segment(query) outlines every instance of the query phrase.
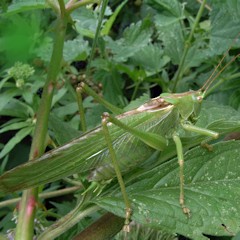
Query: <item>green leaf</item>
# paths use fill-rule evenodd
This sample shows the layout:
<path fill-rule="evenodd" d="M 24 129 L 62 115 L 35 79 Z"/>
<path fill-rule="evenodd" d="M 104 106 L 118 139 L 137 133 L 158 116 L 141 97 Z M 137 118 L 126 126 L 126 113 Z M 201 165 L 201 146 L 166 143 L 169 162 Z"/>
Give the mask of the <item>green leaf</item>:
<path fill-rule="evenodd" d="M 240 1 L 238 0 L 234 0 L 236 1 L 218 1 L 216 5 L 215 3 L 214 6 L 212 13 L 211 11 L 210 19 L 212 23 L 212 34 L 210 40 L 210 50 L 211 50 L 218 54 L 222 54 L 229 47 L 233 44 L 235 47 L 235 45 L 240 46 L 239 31 L 240 17 L 239 12 L 238 10 L 240 5 Z"/>
<path fill-rule="evenodd" d="M 145 19 L 144 21 L 140 21 L 136 24 L 132 24 L 124 31 L 123 36 L 121 39 L 114 41 L 108 37 L 107 36 L 106 40 L 108 44 L 108 48 L 110 48 L 114 56 L 114 60 L 118 62 L 123 62 L 127 60 L 128 58 L 132 56 L 141 49 L 148 45 L 151 42 L 152 28 L 150 28 L 151 23 L 149 20 Z"/>
<path fill-rule="evenodd" d="M 65 116 L 75 114 L 77 111 L 78 113 L 78 107 L 77 102 L 71 102 L 69 103 L 65 103 L 64 106 L 56 107 L 53 109 L 53 113 L 57 115 L 60 118 L 64 118 Z"/>
<path fill-rule="evenodd" d="M 97 81 L 102 83 L 103 87 L 103 94 L 105 99 L 113 104 L 113 105 L 118 106 L 123 106 L 124 104 L 123 92 L 122 91 L 123 85 L 123 81 L 121 76 L 119 72 L 110 64 L 109 63 L 108 70 L 101 70 L 101 69 L 95 73 L 94 77 L 96 80 Z"/>
<path fill-rule="evenodd" d="M 218 132 L 222 135 L 233 132 L 238 131 L 240 131 L 240 113 L 232 108 L 231 107 L 222 105 L 216 106 L 216 103 L 211 101 L 204 101 L 202 110 L 201 111 L 200 117 L 196 125 L 202 127 L 208 128 L 214 131 Z"/>
<path fill-rule="evenodd" d="M 119 5 L 118 6 L 114 12 L 111 16 L 105 23 L 101 31 L 101 36 L 108 35 L 118 15 L 124 6 L 127 2 L 127 0 L 124 1 Z"/>
<path fill-rule="evenodd" d="M 235 235 L 237 236 L 235 236 L 230 240 L 239 240 L 240 238 L 240 232 L 239 232 Z"/>
<path fill-rule="evenodd" d="M 18 95 L 21 95 L 21 90 L 16 88 L 12 88 L 8 90 L 7 90 L 2 93 L 1 92 L 0 99 L 0 110 L 1 112 L 8 103 L 9 103 L 12 98 Z"/>
<path fill-rule="evenodd" d="M 229 100 L 229 104 L 235 108 L 236 109 L 240 109 L 240 91 L 239 89 L 235 89 L 235 90 L 231 96 Z"/>
<path fill-rule="evenodd" d="M 81 133 L 77 130 L 71 127 L 68 123 L 61 120 L 53 114 L 51 114 L 49 120 L 49 127 L 53 132 L 54 133 L 54 137 L 57 141 L 59 145 L 62 145 L 66 143 L 79 136 L 80 134 Z"/>
<path fill-rule="evenodd" d="M 52 106 L 54 106 L 62 97 L 63 99 L 63 97 L 67 92 L 67 88 L 62 87 L 62 88 L 58 90 L 56 94 L 54 96 L 52 102 Z"/>
<path fill-rule="evenodd" d="M 0 86 L 0 90 L 4 85 L 10 78 L 10 76 L 7 76 L 2 79 L 1 78 Z"/>
<path fill-rule="evenodd" d="M 48 63 L 50 62 L 52 50 L 53 50 L 53 39 L 49 37 L 44 37 L 42 40 L 41 44 L 36 50 L 36 55 L 42 59 L 44 61 Z"/>
<path fill-rule="evenodd" d="M 9 158 L 9 156 L 5 156 L 2 161 L 1 163 L 0 170 L 0 174 L 3 174 L 5 169 L 6 169 L 6 165 L 7 165 Z"/>
<path fill-rule="evenodd" d="M 15 1 L 10 5 L 8 7 L 7 12 L 6 12 L 0 15 L 5 16 L 7 16 L 12 15 L 17 13 L 21 13 L 25 11 L 27 11 L 39 9 L 46 9 L 48 6 L 45 0 L 17 0 L 19 1 Z"/>
<path fill-rule="evenodd" d="M 176 234 L 172 234 L 166 231 L 160 230 L 158 230 L 142 226 L 135 223 L 131 223 L 130 233 L 129 231 L 127 234 L 127 239 L 130 240 L 173 240 L 177 240 L 177 238 Z M 126 232 L 122 231 L 121 231 L 115 236 L 114 240 L 121 240 L 125 239 L 126 235 Z"/>
<path fill-rule="evenodd" d="M 77 32 L 81 34 L 82 36 L 86 36 L 91 38 L 93 39 L 95 35 L 95 30 L 96 32 L 98 18 L 97 17 L 91 9 L 88 9 L 83 7 L 74 12 L 73 11 L 72 17 L 75 23 L 75 25 Z"/>
<path fill-rule="evenodd" d="M 24 128 L 30 125 L 30 123 L 25 121 L 26 122 L 20 122 L 14 123 L 7 125 L 4 127 L 0 129 L 0 133 L 7 132 L 5 131 L 15 130 L 19 129 Z"/>
<path fill-rule="evenodd" d="M 11 101 L 6 104 L 4 108 L 0 111 L 0 115 L 7 116 L 17 117 L 26 119 L 27 118 L 34 115 L 34 113 L 33 109 L 26 104 L 17 99 L 11 99 Z M 0 98 L 1 100 L 1 95 Z M 0 104 L 1 106 L 1 102 Z"/>
<path fill-rule="evenodd" d="M 66 41 L 64 45 L 63 56 L 64 60 L 68 62 L 76 61 L 85 60 L 89 54 L 89 49 L 88 42 L 84 40 L 81 38 L 75 38 L 74 40 L 70 40 Z"/>
<path fill-rule="evenodd" d="M 35 54 L 35 49 L 42 39 L 41 23 L 40 12 L 33 12 L 35 13 L 30 13 L 22 15 L 18 14 L 12 16 L 5 19 L 1 22 L 1 26 L 0 51 L 4 53 L 4 57 L 5 61 L 9 64 L 13 64 L 17 61 L 26 62 L 32 58 Z"/>
<path fill-rule="evenodd" d="M 207 239 L 202 233 L 219 236 L 223 235 L 226 236 L 231 234 L 224 229 L 223 224 L 234 233 L 240 230 L 239 222 L 240 200 L 240 180 L 239 176 L 240 166 L 240 141 L 232 141 L 219 143 L 214 145 L 214 151 L 210 153 L 205 149 L 198 147 L 191 150 L 185 154 L 185 199 L 187 207 L 191 209 L 191 217 L 189 218 L 183 213 L 179 203 L 179 167 L 176 158 L 151 170 L 134 176 L 134 180 L 127 182 L 127 191 L 132 204 L 133 212 L 132 219 L 138 223 L 154 228 L 160 229 L 164 229 L 173 233 L 178 233 L 194 239 Z M 121 194 L 117 194 L 114 192 L 107 197 L 99 197 L 95 202 L 106 210 L 123 217 L 125 216 L 124 205 Z"/>
<path fill-rule="evenodd" d="M 171 15 L 177 17 L 175 18 L 179 18 L 183 17 L 183 7 L 181 3 L 178 2 L 180 1 L 174 0 L 170 1 L 166 0 L 147 0 L 147 3 L 151 6 L 159 11 L 159 12 L 163 12 L 163 15 L 167 16 Z"/>
<path fill-rule="evenodd" d="M 150 44 L 141 49 L 132 56 L 131 59 L 135 65 L 138 65 L 142 67 L 147 72 L 148 72 L 147 76 L 149 76 L 157 73 L 161 71 L 164 66 L 170 61 L 170 58 L 169 57 L 164 55 L 163 52 L 162 48 L 158 45 L 156 45 Z"/>
<path fill-rule="evenodd" d="M 175 0 L 171 1 L 149 0 L 146 2 L 155 9 L 158 11 L 154 16 L 154 21 L 156 25 L 158 31 L 159 37 L 162 40 L 165 47 L 165 53 L 170 57 L 174 64 L 179 64 L 183 52 L 184 44 L 184 39 L 183 30 L 181 26 L 181 21 L 185 18 L 182 4 Z"/>
<path fill-rule="evenodd" d="M 0 153 L 0 158 L 2 158 L 12 150 L 15 146 L 17 144 L 22 141 L 25 137 L 31 133 L 33 129 L 32 125 L 31 127 L 27 127 L 22 129 L 16 133 L 16 135 L 9 140 Z"/>
<path fill-rule="evenodd" d="M 75 206 L 75 202 L 60 202 L 62 203 L 52 202 L 51 200 L 51 204 L 56 207 L 57 213 L 61 216 L 63 216 L 69 213 Z"/>
<path fill-rule="evenodd" d="M 183 53 L 184 45 L 184 38 L 182 30 L 179 22 L 174 19 L 174 22 L 172 19 L 166 27 L 166 25 L 162 26 L 162 22 L 167 22 L 161 18 L 163 17 L 159 14 L 155 16 L 155 23 L 159 33 L 159 37 L 163 42 L 166 55 L 168 55 L 171 59 L 174 64 L 179 64 L 180 62 L 181 57 Z"/>

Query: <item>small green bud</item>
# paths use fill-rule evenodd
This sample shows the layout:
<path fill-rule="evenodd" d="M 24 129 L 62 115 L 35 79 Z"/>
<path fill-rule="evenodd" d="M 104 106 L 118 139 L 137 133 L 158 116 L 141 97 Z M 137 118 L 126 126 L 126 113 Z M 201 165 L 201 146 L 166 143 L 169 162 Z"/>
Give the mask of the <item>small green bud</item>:
<path fill-rule="evenodd" d="M 30 76 L 34 74 L 34 68 L 27 64 L 24 64 L 20 62 L 16 62 L 14 66 L 9 69 L 8 70 L 7 72 L 9 76 L 13 78 L 14 78 L 17 82 L 19 78 L 20 79 L 27 80 Z"/>
<path fill-rule="evenodd" d="M 20 79 L 16 80 L 16 87 L 18 88 L 22 88 L 23 87 L 25 83 L 24 79 Z"/>

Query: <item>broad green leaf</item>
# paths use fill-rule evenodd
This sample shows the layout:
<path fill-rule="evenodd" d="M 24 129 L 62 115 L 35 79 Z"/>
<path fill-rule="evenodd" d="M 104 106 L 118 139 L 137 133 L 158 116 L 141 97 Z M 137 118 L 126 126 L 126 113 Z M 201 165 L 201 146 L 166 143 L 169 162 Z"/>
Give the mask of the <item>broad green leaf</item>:
<path fill-rule="evenodd" d="M 164 66 L 170 61 L 170 58 L 169 57 L 164 55 L 163 53 L 163 49 L 158 45 L 148 44 L 150 45 L 148 45 L 141 49 L 132 56 L 131 59 L 135 65 L 139 65 L 140 66 L 147 72 L 147 76 L 150 76 L 157 73 L 161 71 Z"/>
<path fill-rule="evenodd" d="M 134 46 L 139 46 L 137 45 L 143 46 L 150 42 L 151 38 L 150 37 L 152 33 L 152 30 L 150 29 L 151 23 L 146 19 L 143 21 L 141 21 L 135 24 L 130 25 L 124 32 L 123 34 L 124 40 L 125 43 Z"/>
<path fill-rule="evenodd" d="M 194 239 L 207 239 L 203 234 L 222 236 L 228 236 L 232 234 L 227 232 L 223 226 L 224 225 L 234 233 L 237 233 L 240 229 L 239 223 L 240 219 L 239 215 L 240 207 L 240 180 L 239 176 L 240 166 L 239 162 L 240 150 L 240 141 L 230 141 L 221 143 L 214 145 L 214 151 L 210 153 L 207 150 L 200 147 L 194 148 L 185 155 L 185 195 L 186 205 L 191 209 L 191 217 L 189 218 L 183 213 L 179 203 L 179 167 L 176 158 L 155 168 L 150 171 L 134 176 L 134 180 L 127 182 L 127 191 L 132 204 L 133 212 L 132 219 L 137 222 L 150 227 L 160 229 L 164 229 L 173 233 L 178 233 Z M 113 192 L 109 196 L 100 198 L 94 201 L 100 206 L 113 213 L 125 217 L 123 200 L 119 189 L 115 190 L 120 194 Z"/>
<path fill-rule="evenodd" d="M 172 234 L 167 232 L 167 231 L 152 229 L 153 228 L 144 227 L 144 226 L 132 223 L 131 226 L 130 232 L 128 233 L 127 234 L 127 239 L 130 240 L 177 240 L 177 238 L 176 234 Z M 122 240 L 126 238 L 126 234 L 124 231 L 120 231 L 114 238 L 114 240 Z"/>
<path fill-rule="evenodd" d="M 102 70 L 100 70 L 94 75 L 95 79 L 103 84 L 103 90 L 104 98 L 108 101 L 117 106 L 122 106 L 125 104 L 122 104 L 123 94 L 122 90 L 123 86 L 123 82 L 121 76 L 118 71 L 113 67 L 115 66 L 109 66 L 109 70 L 108 71 Z"/>
<path fill-rule="evenodd" d="M 170 57 L 174 64 L 179 64 L 180 62 L 181 57 L 183 53 L 184 45 L 184 38 L 182 30 L 180 26 L 180 23 L 174 19 L 174 21 L 170 21 L 169 25 L 165 26 L 167 25 L 162 26 L 162 22 L 165 22 L 160 14 L 155 15 L 155 23 L 159 33 L 159 39 L 163 41 L 165 51 L 166 55 Z"/>
<path fill-rule="evenodd" d="M 234 91 L 229 100 L 230 101 L 230 105 L 234 107 L 236 109 L 240 109 L 240 90 L 235 90 L 237 91 Z"/>
<path fill-rule="evenodd" d="M 41 23 L 40 12 L 36 12 L 23 15 L 17 14 L 12 16 L 5 19 L 1 22 L 1 26 L 0 51 L 4 53 L 4 59 L 11 65 L 18 61 L 22 62 L 26 62 L 30 59 L 35 55 L 35 50 L 43 38 L 42 39 Z"/>
<path fill-rule="evenodd" d="M 160 13 L 154 17 L 155 23 L 159 33 L 159 40 L 163 41 L 165 54 L 170 57 L 170 58 L 174 64 L 179 64 L 182 57 L 185 45 L 185 35 L 190 33 L 185 33 L 181 27 L 181 23 L 179 19 L 175 19 L 171 21 L 166 25 L 162 23 L 167 22 L 162 18 L 166 18 Z M 185 60 L 184 69 L 198 66 L 205 60 L 209 57 L 209 51 L 204 44 L 204 42 L 201 35 L 196 36 L 196 41 L 191 43 L 188 53 Z"/>
<path fill-rule="evenodd" d="M 65 103 L 64 106 L 55 107 L 53 110 L 53 113 L 57 115 L 58 117 L 63 118 L 67 115 L 71 115 L 76 113 L 77 111 L 78 113 L 78 107 L 77 102 L 72 102 L 68 103 Z"/>
<path fill-rule="evenodd" d="M 64 43 L 63 57 L 65 61 L 69 62 L 76 61 L 85 60 L 89 54 L 89 49 L 88 42 L 84 40 L 81 38 L 76 38 L 73 40 L 69 40 Z"/>
<path fill-rule="evenodd" d="M 240 238 L 240 232 L 239 232 L 230 240 L 239 240 Z"/>
<path fill-rule="evenodd" d="M 204 101 L 199 120 L 198 119 L 197 125 L 202 126 L 207 126 L 211 123 L 215 122 L 216 121 L 233 121 L 240 122 L 240 116 L 239 112 L 228 106 L 220 105 L 216 105 L 216 102 L 210 101 Z"/>
<path fill-rule="evenodd" d="M 185 17 L 183 14 L 183 7 L 177 0 L 171 1 L 148 0 L 147 3 L 155 9 L 158 10 L 154 17 L 154 21 L 159 33 L 159 37 L 163 42 L 165 48 L 165 52 L 171 59 L 175 64 L 179 64 L 183 52 L 184 44 L 184 38 L 183 31 L 181 27 L 181 22 Z"/>
<path fill-rule="evenodd" d="M 19 1 L 15 1 L 10 5 L 8 7 L 7 12 L 1 14 L 1 15 L 6 16 L 13 15 L 11 14 L 21 13 L 25 11 L 27 11 L 39 9 L 46 9 L 48 6 L 45 0 L 17 0 Z"/>
<path fill-rule="evenodd" d="M 136 24 L 132 24 L 124 31 L 123 36 L 121 39 L 114 41 L 109 37 L 106 37 L 106 42 L 107 40 L 108 46 L 106 47 L 110 48 L 114 56 L 114 60 L 118 62 L 123 62 L 127 60 L 128 58 L 132 56 L 141 49 L 146 46 L 151 42 L 152 29 L 150 28 L 151 24 L 150 20 L 145 19 L 144 21 L 140 21 Z"/>
<path fill-rule="evenodd" d="M 90 130 L 101 124 L 101 116 L 105 111 L 106 113 L 107 109 L 101 105 L 99 104 L 95 104 L 95 105 L 88 109 L 86 109 L 86 112 L 85 116 L 87 124 L 87 129 Z"/>
<path fill-rule="evenodd" d="M 240 1 L 239 0 L 235 0 L 233 1 L 218 1 L 216 5 L 215 3 L 214 6 L 212 13 L 211 11 L 210 19 L 212 23 L 212 32 L 210 40 L 210 50 L 211 50 L 218 54 L 221 54 L 229 48 L 232 44 L 235 46 L 239 46 L 240 42 L 239 37 L 239 26 L 240 22 L 239 13 L 238 9 L 240 5 Z"/>
<path fill-rule="evenodd" d="M 222 138 L 228 133 L 240 131 L 240 116 L 239 112 L 235 110 L 228 106 L 221 105 L 217 105 L 216 102 L 204 101 L 202 105 L 201 113 L 197 122 L 196 126 L 203 128 L 207 128 L 208 129 L 219 133 L 220 137 L 217 141 Z M 186 150 L 199 145 L 206 139 L 204 136 L 198 134 L 185 131 L 180 131 L 179 133 L 184 147 Z M 176 156 L 176 149 L 175 144 L 171 139 L 169 142 L 169 146 L 161 153 L 159 162 L 163 162 L 172 157 Z"/>
<path fill-rule="evenodd" d="M 77 32 L 81 34 L 82 36 L 86 36 L 91 38 L 93 39 L 96 31 L 98 18 L 97 17 L 91 9 L 88 9 L 84 7 L 79 9 L 72 14 L 72 17 L 75 23 L 75 25 Z"/>
<path fill-rule="evenodd" d="M 182 5 L 179 1 L 175 0 L 170 1 L 166 0 L 147 0 L 147 3 L 151 6 L 157 10 L 164 13 L 163 14 L 163 15 L 168 16 L 172 15 L 173 16 L 177 18 L 182 18 L 183 16 L 183 9 L 184 9 Z"/>
<path fill-rule="evenodd" d="M 0 158 L 2 158 L 12 150 L 15 146 L 17 144 L 20 142 L 28 135 L 33 131 L 33 127 L 31 125 L 30 127 L 26 127 L 18 131 L 15 135 L 15 136 L 10 139 L 1 151 L 0 154 Z"/>
<path fill-rule="evenodd" d="M 67 123 L 63 121 L 57 117 L 53 114 L 51 114 L 49 120 L 49 128 L 53 131 L 54 135 L 54 137 L 57 141 L 59 145 L 62 145 L 66 143 L 79 136 L 80 134 L 80 132 L 75 129 L 74 129 Z"/>
<path fill-rule="evenodd" d="M 41 44 L 36 50 L 36 55 L 42 59 L 44 61 L 48 63 L 50 62 L 52 50 L 53 50 L 53 39 L 49 37 L 44 37 L 42 40 Z"/>

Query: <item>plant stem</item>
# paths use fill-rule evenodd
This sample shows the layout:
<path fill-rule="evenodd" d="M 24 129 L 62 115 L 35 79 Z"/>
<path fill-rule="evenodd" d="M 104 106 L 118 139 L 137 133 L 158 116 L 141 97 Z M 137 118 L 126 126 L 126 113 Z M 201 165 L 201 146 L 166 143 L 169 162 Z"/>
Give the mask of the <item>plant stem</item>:
<path fill-rule="evenodd" d="M 97 46 L 98 40 L 100 34 L 102 23 L 104 16 L 105 11 L 108 4 L 108 0 L 103 0 L 101 4 L 101 9 L 99 15 L 97 28 L 95 34 L 95 36 L 93 40 L 93 44 L 91 50 L 90 57 L 89 55 L 88 63 L 86 71 L 86 76 L 89 77 L 90 77 L 90 71 L 91 63 L 93 59 L 95 50 Z"/>
<path fill-rule="evenodd" d="M 76 1 L 78 2 L 69 1 L 66 6 L 66 10 L 70 13 L 76 9 L 82 6 L 84 6 L 90 4 L 98 3 L 101 1 L 97 0 L 85 0 L 81 1 Z"/>
<path fill-rule="evenodd" d="M 45 199 L 49 198 L 53 198 L 58 196 L 62 196 L 65 195 L 70 194 L 80 189 L 82 189 L 82 186 L 73 186 L 75 187 L 71 187 L 54 191 L 43 193 L 39 194 L 39 198 Z M 19 198 L 10 199 L 5 201 L 0 202 L 0 208 L 2 208 L 11 205 L 16 204 L 21 200 L 20 196 Z"/>
<path fill-rule="evenodd" d="M 95 205 L 88 208 L 84 210 L 82 210 L 82 202 L 80 202 L 73 210 L 63 217 L 57 222 L 46 229 L 38 238 L 38 240 L 50 240 L 54 239 L 60 235 L 65 232 L 85 217 L 90 215 L 90 214 L 94 213 L 99 210 L 100 210 L 100 207 Z"/>
<path fill-rule="evenodd" d="M 64 0 L 59 0 L 59 6 L 61 6 L 61 16 L 58 16 L 55 35 L 53 50 L 49 66 L 48 73 L 41 100 L 39 108 L 37 114 L 37 120 L 32 143 L 29 158 L 29 162 L 41 156 L 44 152 L 48 126 L 48 120 L 51 107 L 54 89 L 57 81 L 57 78 L 61 65 L 63 48 L 68 16 L 64 12 L 62 7 L 64 3 Z M 34 221 L 36 209 L 38 198 L 38 188 L 34 189 L 24 190 L 20 204 L 18 222 L 16 229 L 16 233 L 15 240 L 30 240 L 33 238 L 34 230 Z"/>
<path fill-rule="evenodd" d="M 193 38 L 193 35 L 203 13 L 206 1 L 207 0 L 203 0 L 201 3 L 201 6 L 196 17 L 194 24 L 192 28 L 189 36 L 186 42 L 185 41 L 184 51 L 181 58 L 177 73 L 176 74 L 174 78 L 173 92 L 177 91 L 176 90 L 177 85 L 179 81 L 182 77 L 184 72 L 184 65 L 187 54 L 191 45 L 191 42 Z"/>

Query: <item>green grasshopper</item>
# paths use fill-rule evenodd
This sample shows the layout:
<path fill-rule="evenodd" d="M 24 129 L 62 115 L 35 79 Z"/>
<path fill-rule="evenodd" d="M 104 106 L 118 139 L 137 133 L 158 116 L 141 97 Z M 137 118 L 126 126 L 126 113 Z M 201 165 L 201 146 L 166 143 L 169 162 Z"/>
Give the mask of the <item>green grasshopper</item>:
<path fill-rule="evenodd" d="M 129 231 L 129 224 L 132 212 L 130 200 L 128 199 L 122 175 L 152 155 L 155 149 L 162 151 L 168 146 L 168 141 L 171 137 L 176 145 L 180 174 L 180 192 L 179 201 L 184 213 L 190 216 L 190 211 L 185 204 L 184 197 L 184 165 L 183 150 L 181 140 L 179 136 L 179 129 L 181 129 L 207 136 L 208 140 L 217 138 L 219 133 L 206 129 L 197 127 L 193 124 L 197 121 L 202 101 L 208 89 L 213 82 L 225 68 L 239 56 L 239 54 L 235 57 L 218 72 L 216 71 L 224 59 L 228 51 L 227 51 L 213 73 L 200 90 L 187 92 L 178 94 L 171 94 L 163 93 L 159 97 L 154 98 L 137 108 L 114 117 L 105 112 L 102 117 L 102 125 L 84 134 L 78 138 L 45 154 L 40 158 L 17 167 L 3 174 L 0 178 L 0 193 L 3 194 L 33 187 L 48 183 L 76 173 L 86 175 L 89 181 L 96 182 L 104 182 L 111 179 L 116 175 L 121 189 L 126 207 L 126 212 L 125 231 Z M 81 87 L 87 92 L 91 92 L 88 86 L 82 83 Z"/>

